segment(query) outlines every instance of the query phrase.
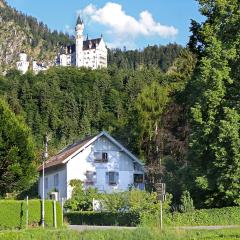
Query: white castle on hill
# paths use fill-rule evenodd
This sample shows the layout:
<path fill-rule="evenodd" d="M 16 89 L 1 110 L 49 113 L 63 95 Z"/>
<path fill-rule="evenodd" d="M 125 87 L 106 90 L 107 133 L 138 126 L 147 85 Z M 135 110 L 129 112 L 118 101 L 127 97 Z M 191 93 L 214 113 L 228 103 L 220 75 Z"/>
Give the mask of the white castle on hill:
<path fill-rule="evenodd" d="M 20 53 L 19 56 L 20 60 L 16 63 L 17 65 L 17 69 L 24 74 L 28 71 L 30 63 L 29 63 L 27 54 L 25 53 Z M 32 69 L 35 74 L 39 73 L 40 71 L 44 71 L 48 69 L 48 67 L 41 63 L 39 63 L 35 61 L 33 61 L 32 64 Z"/>
<path fill-rule="evenodd" d="M 60 66 L 73 66 L 91 68 L 91 69 L 106 68 L 107 66 L 107 48 L 102 36 L 96 39 L 88 39 L 84 40 L 84 36 L 83 34 L 84 28 L 84 24 L 81 18 L 78 17 L 75 30 L 76 32 L 75 40 L 75 44 L 63 48 L 59 55 L 57 57 L 56 64 Z"/>

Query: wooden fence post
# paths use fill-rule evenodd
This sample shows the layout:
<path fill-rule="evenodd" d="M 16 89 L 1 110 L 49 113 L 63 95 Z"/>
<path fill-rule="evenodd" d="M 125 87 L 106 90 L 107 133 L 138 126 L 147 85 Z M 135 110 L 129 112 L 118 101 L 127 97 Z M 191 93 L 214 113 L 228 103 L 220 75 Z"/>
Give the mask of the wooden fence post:
<path fill-rule="evenodd" d="M 54 219 L 54 227 L 57 228 L 57 222 L 56 209 L 56 200 L 53 201 L 53 205 Z"/>
<path fill-rule="evenodd" d="M 29 216 L 27 215 L 29 215 L 28 204 L 28 195 L 26 198 L 26 228 L 28 228 L 28 220 Z"/>

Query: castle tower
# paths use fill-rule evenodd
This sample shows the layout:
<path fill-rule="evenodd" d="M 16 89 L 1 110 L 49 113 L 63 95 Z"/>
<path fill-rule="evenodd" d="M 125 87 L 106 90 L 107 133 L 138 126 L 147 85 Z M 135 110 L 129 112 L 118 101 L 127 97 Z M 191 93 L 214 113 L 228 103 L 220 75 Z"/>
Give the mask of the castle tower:
<path fill-rule="evenodd" d="M 29 62 L 27 60 L 27 54 L 23 53 L 20 53 L 19 55 L 20 59 L 21 60 L 17 62 L 17 69 L 23 73 L 24 75 L 28 70 L 29 66 Z"/>
<path fill-rule="evenodd" d="M 76 32 L 76 66 L 79 67 L 83 66 L 84 62 L 83 63 L 84 58 L 83 47 L 84 36 L 83 35 L 84 28 L 84 24 L 79 15 L 78 17 L 75 30 Z"/>

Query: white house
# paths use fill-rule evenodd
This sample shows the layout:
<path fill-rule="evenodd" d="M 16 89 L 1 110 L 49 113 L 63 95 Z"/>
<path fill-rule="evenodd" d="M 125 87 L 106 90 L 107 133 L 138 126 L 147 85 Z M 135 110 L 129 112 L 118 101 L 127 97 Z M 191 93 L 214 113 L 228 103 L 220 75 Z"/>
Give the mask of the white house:
<path fill-rule="evenodd" d="M 73 66 L 91 68 L 91 69 L 106 68 L 107 66 L 107 48 L 102 36 L 100 38 L 92 39 L 88 39 L 88 36 L 85 40 L 83 34 L 84 28 L 84 24 L 80 17 L 78 17 L 76 26 L 75 31 L 76 31 L 75 36 L 75 44 L 68 46 L 64 47 L 59 54 L 56 59 L 56 64 L 60 66 Z"/>
<path fill-rule="evenodd" d="M 55 156 L 46 161 L 45 166 L 45 176 L 44 180 L 45 186 L 45 198 L 47 198 L 52 191 L 57 191 L 59 199 L 63 198 L 68 199 L 71 197 L 72 189 L 69 184 L 72 179 L 78 179 L 82 181 L 85 189 L 89 187 L 94 187 L 100 192 L 110 193 L 116 191 L 127 191 L 131 187 L 135 187 L 140 189 L 144 189 L 144 167 L 142 162 L 117 141 L 104 131 L 99 134 L 75 143 L 67 147 L 61 151 Z M 39 183 L 39 194 L 42 198 L 42 185 L 43 181 L 42 174 L 42 165 L 39 169 L 40 174 Z"/>

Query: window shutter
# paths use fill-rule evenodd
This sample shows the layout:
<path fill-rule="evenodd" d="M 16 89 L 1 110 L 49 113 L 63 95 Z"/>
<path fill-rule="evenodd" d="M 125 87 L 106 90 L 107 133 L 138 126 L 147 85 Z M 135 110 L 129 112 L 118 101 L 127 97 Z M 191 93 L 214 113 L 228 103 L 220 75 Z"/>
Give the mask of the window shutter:
<path fill-rule="evenodd" d="M 105 178 L 107 185 L 109 182 L 109 172 L 106 172 Z"/>

